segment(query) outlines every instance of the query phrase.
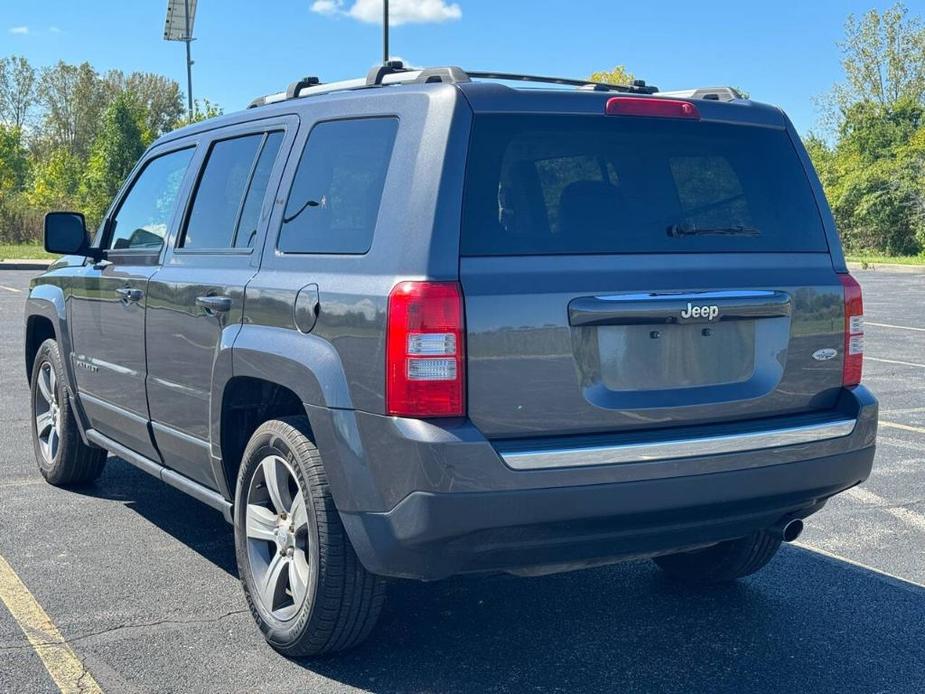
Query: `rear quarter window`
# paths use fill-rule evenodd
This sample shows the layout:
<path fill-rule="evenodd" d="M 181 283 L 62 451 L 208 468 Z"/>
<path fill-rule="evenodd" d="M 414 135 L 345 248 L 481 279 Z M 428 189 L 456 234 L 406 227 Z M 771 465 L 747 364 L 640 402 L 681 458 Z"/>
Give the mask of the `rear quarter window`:
<path fill-rule="evenodd" d="M 517 115 L 477 115 L 471 139 L 463 211 L 462 254 L 470 255 L 586 254 L 702 252 L 826 252 L 828 248 L 817 204 L 798 155 L 786 131 L 762 127 L 664 119 L 592 116 Z"/>
<path fill-rule="evenodd" d="M 384 117 L 322 122 L 313 128 L 307 140 L 291 187 L 278 242 L 278 250 L 285 253 L 314 253 L 365 254 L 371 245 L 398 126 L 398 118 Z"/>

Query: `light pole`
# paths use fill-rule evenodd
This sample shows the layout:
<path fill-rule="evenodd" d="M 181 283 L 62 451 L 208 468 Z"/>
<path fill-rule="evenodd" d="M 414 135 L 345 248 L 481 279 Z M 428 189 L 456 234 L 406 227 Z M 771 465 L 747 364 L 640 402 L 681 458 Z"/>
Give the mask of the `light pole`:
<path fill-rule="evenodd" d="M 389 60 L 389 0 L 383 0 L 383 65 L 387 64 Z"/>
<path fill-rule="evenodd" d="M 164 35 L 165 40 L 174 41 L 183 41 L 186 45 L 186 58 L 188 110 L 191 119 L 194 114 L 194 100 L 192 92 L 192 72 L 191 43 L 194 39 L 192 35 L 196 10 L 197 0 L 168 0 L 167 12 Z"/>
<path fill-rule="evenodd" d="M 187 64 L 188 94 L 188 108 L 191 119 L 193 117 L 194 105 L 192 90 L 192 72 L 191 45 L 192 40 L 189 0 L 184 0 L 185 8 L 184 16 L 185 24 L 185 38 Z"/>

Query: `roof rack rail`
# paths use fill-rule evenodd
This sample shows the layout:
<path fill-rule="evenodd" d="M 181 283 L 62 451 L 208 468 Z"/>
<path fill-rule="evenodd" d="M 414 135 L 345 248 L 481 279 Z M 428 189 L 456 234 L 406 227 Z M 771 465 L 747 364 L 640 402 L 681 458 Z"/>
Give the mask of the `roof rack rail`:
<path fill-rule="evenodd" d="M 734 88 L 726 86 L 727 87 L 704 87 L 682 90 L 659 92 L 658 95 L 662 97 L 689 98 L 728 102 L 746 98 Z"/>
<path fill-rule="evenodd" d="M 647 85 L 644 80 L 634 80 L 632 84 L 626 85 L 598 82 L 590 80 L 531 75 L 514 73 L 471 71 L 467 73 L 470 78 L 485 79 L 493 79 L 511 81 L 520 81 L 575 86 L 596 91 L 617 91 L 647 94 L 653 94 L 659 92 L 657 87 Z"/>
<path fill-rule="evenodd" d="M 248 109 L 299 97 L 342 91 L 398 84 L 440 83 L 455 84 L 470 82 L 474 78 L 565 85 L 593 91 L 615 91 L 650 95 L 659 92 L 657 87 L 648 85 L 642 80 L 635 80 L 629 86 L 569 78 L 486 71 L 467 71 L 455 66 L 420 68 L 408 68 L 400 61 L 390 61 L 371 69 L 365 78 L 354 79 L 324 84 L 316 77 L 306 77 L 291 84 L 285 92 L 258 97 L 248 105 Z"/>

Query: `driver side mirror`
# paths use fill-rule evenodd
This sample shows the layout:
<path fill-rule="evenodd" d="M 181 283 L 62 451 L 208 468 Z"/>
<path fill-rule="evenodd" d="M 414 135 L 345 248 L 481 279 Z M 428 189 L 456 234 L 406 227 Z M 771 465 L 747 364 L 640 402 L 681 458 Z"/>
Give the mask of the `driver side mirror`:
<path fill-rule="evenodd" d="M 46 214 L 44 221 L 44 249 L 50 253 L 68 255 L 77 255 L 96 258 L 99 251 L 90 247 L 91 239 L 86 227 L 84 215 L 77 212 L 51 212 Z"/>

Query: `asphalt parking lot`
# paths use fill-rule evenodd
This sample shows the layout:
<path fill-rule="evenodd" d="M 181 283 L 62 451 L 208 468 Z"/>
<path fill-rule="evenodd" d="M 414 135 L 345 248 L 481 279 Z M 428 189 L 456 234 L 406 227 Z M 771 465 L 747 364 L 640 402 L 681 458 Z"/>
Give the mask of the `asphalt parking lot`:
<path fill-rule="evenodd" d="M 234 691 L 533 692 L 586 691 L 812 691 L 925 692 L 925 274 L 856 272 L 863 286 L 867 321 L 865 383 L 881 397 L 881 427 L 875 473 L 865 485 L 840 496 L 810 520 L 798 546 L 787 546 L 764 571 L 733 586 L 697 592 L 670 584 L 648 561 L 541 578 L 486 577 L 456 579 L 435 584 L 395 583 L 380 623 L 367 644 L 346 654 L 313 661 L 286 660 L 265 645 L 246 610 L 236 575 L 231 530 L 219 514 L 113 457 L 100 481 L 85 490 L 67 492 L 45 484 L 34 465 L 22 354 L 22 310 L 31 271 L 1 270 L 0 275 L 0 564 L 7 561 L 60 632 L 88 676 L 80 684 L 96 682 L 106 692 Z M 59 689 L 11 613 L 0 605 L 0 692 L 53 692 Z"/>

